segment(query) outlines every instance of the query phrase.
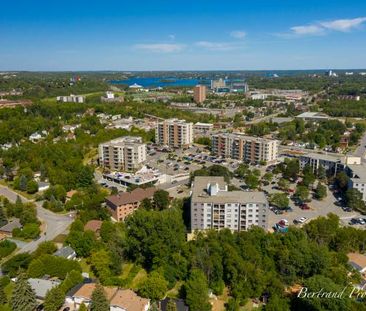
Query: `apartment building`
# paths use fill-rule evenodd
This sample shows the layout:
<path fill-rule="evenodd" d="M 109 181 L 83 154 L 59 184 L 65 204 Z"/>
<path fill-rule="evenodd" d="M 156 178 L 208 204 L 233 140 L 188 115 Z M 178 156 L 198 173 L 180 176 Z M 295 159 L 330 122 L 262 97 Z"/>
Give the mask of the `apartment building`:
<path fill-rule="evenodd" d="M 130 192 L 122 192 L 116 195 L 109 196 L 105 199 L 106 203 L 106 206 L 111 213 L 112 217 L 115 221 L 123 221 L 137 209 L 138 209 L 142 200 L 147 199 L 152 199 L 154 194 L 158 190 L 154 187 L 150 187 L 145 189 L 141 188 L 137 188 Z"/>
<path fill-rule="evenodd" d="M 263 138 L 246 136 L 241 134 L 220 133 L 218 134 L 212 135 L 212 153 L 217 156 L 225 158 L 230 158 L 244 161 L 252 163 L 257 163 L 263 161 L 269 164 L 277 162 L 278 150 L 278 142 L 275 140 L 267 139 Z"/>
<path fill-rule="evenodd" d="M 99 144 L 99 162 L 101 166 L 106 167 L 113 170 L 133 171 L 141 167 L 142 163 L 146 160 L 146 144 L 144 144 L 141 137 L 124 136 L 124 137 L 118 138 L 105 143 Z"/>
<path fill-rule="evenodd" d="M 300 156 L 299 160 L 299 164 L 301 171 L 307 165 L 311 167 L 314 174 L 316 174 L 321 166 L 322 166 L 328 175 L 336 175 L 339 171 L 343 171 L 348 164 L 354 165 L 358 165 L 362 162 L 360 157 L 355 157 L 339 155 L 323 154 L 313 153 L 309 153 Z"/>
<path fill-rule="evenodd" d="M 206 97 L 206 86 L 202 85 L 196 85 L 194 89 L 194 101 L 197 103 L 203 103 L 205 101 Z"/>
<path fill-rule="evenodd" d="M 348 186 L 348 188 L 353 189 L 357 189 L 362 195 L 363 202 L 364 201 L 366 201 L 366 165 L 361 164 L 361 165 L 354 164 L 352 165 L 347 165 L 346 171 L 348 175 L 350 178 Z"/>
<path fill-rule="evenodd" d="M 189 147 L 193 142 L 193 123 L 186 122 L 185 120 L 172 119 L 168 119 L 157 123 L 156 128 L 156 140 L 155 140 L 157 144 L 164 145 L 177 148 L 182 147 Z"/>
<path fill-rule="evenodd" d="M 253 226 L 258 226 L 266 230 L 268 225 L 268 202 L 263 192 L 228 191 L 228 186 L 222 177 L 213 177 L 201 176 L 195 178 L 192 188 L 191 201 L 191 230 L 220 229 L 227 228 L 233 231 L 240 231 L 247 230 Z"/>
<path fill-rule="evenodd" d="M 213 124 L 209 123 L 204 123 L 198 122 L 194 124 L 194 130 L 195 134 L 197 133 L 201 134 L 203 133 L 207 133 L 213 130 Z"/>
<path fill-rule="evenodd" d="M 86 98 L 84 97 L 86 96 L 76 95 L 71 94 L 70 96 L 59 96 L 56 98 L 58 102 L 71 103 L 84 103 Z"/>

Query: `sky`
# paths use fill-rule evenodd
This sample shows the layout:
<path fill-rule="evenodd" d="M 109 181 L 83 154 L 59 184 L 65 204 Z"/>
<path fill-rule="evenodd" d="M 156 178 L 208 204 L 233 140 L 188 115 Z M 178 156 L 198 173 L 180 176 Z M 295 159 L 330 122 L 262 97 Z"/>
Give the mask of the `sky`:
<path fill-rule="evenodd" d="M 41 71 L 116 70 L 120 71 L 146 70 L 269 70 L 310 69 L 366 69 L 366 0 L 276 0 L 227 1 L 207 0 L 136 0 L 132 1 L 90 0 L 58 1 L 30 0 L 2 1 L 0 11 L 0 71 L 18 70 Z"/>

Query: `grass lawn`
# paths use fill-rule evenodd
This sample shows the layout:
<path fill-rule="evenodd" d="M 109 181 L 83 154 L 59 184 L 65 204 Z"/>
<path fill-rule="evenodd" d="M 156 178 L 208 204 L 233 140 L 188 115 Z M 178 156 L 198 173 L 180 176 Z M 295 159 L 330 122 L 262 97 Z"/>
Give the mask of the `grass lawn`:
<path fill-rule="evenodd" d="M 90 268 L 90 267 L 86 261 L 86 259 L 84 258 L 80 260 L 79 263 L 82 269 L 82 273 L 83 272 L 89 273 L 89 277 L 93 278 L 94 277 L 95 277 L 93 273 Z"/>
<path fill-rule="evenodd" d="M 130 286 L 133 290 L 137 290 L 139 289 L 139 285 L 147 278 L 147 273 L 142 267 L 133 279 L 131 283 L 130 282 Z"/>
<path fill-rule="evenodd" d="M 178 281 L 173 288 L 168 291 L 167 293 L 167 297 L 172 298 L 178 298 L 179 294 L 179 292 L 184 283 L 183 281 Z"/>
<path fill-rule="evenodd" d="M 68 236 L 64 234 L 60 234 L 54 238 L 53 241 L 54 243 L 58 243 L 63 244 L 67 237 Z"/>

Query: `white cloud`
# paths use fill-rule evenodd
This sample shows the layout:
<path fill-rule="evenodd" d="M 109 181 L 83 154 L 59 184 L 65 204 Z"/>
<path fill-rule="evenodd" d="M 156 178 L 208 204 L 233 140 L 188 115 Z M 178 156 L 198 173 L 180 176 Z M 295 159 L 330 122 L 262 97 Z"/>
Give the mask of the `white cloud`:
<path fill-rule="evenodd" d="M 161 53 L 167 53 L 180 52 L 184 47 L 184 45 L 180 44 L 159 43 L 158 43 L 154 44 L 139 44 L 135 45 L 135 48 L 148 51 L 150 52 Z"/>
<path fill-rule="evenodd" d="M 348 32 L 352 30 L 360 27 L 366 21 L 366 17 L 359 17 L 352 19 L 341 19 L 329 21 L 322 21 L 311 24 L 295 26 L 290 28 L 289 32 L 277 34 L 278 36 L 290 38 L 292 37 L 309 36 L 323 35 L 333 31 L 344 32 Z"/>
<path fill-rule="evenodd" d="M 348 19 L 341 19 L 330 21 L 325 22 L 321 22 L 320 25 L 327 29 L 331 30 L 336 31 L 346 32 L 358 27 L 365 22 L 366 22 L 366 17 L 358 17 L 360 18 Z"/>
<path fill-rule="evenodd" d="M 235 30 L 237 31 L 232 31 L 230 34 L 231 37 L 239 39 L 243 39 L 246 35 L 246 32 L 239 30 Z"/>
<path fill-rule="evenodd" d="M 324 33 L 324 29 L 321 27 L 317 25 L 307 25 L 303 26 L 295 26 L 290 28 L 292 34 L 299 35 L 320 35 Z"/>
<path fill-rule="evenodd" d="M 213 51 L 226 51 L 234 49 L 237 47 L 235 44 L 228 42 L 218 42 L 204 41 L 200 41 L 195 43 L 196 46 L 207 49 Z"/>

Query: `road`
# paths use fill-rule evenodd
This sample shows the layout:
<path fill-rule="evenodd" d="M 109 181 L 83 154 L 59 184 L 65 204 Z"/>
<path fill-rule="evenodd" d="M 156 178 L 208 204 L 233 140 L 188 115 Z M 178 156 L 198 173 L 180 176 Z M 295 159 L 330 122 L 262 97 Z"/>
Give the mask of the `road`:
<path fill-rule="evenodd" d="M 38 240 L 32 241 L 21 246 L 17 253 L 26 252 L 33 252 L 38 246 L 41 242 L 46 241 L 52 240 L 61 233 L 65 232 L 69 225 L 73 222 L 73 218 L 71 213 L 71 217 L 68 215 L 64 215 L 56 214 L 50 211 L 43 208 L 41 202 L 35 202 L 37 209 L 37 215 L 39 219 L 43 222 L 45 229 L 41 236 Z M 33 202 L 22 196 L 5 186 L 0 186 L 0 195 L 10 199 L 8 200 L 14 203 L 18 195 L 23 202 Z"/>
<path fill-rule="evenodd" d="M 354 157 L 355 156 L 361 157 L 362 161 L 362 162 L 366 162 L 365 156 L 366 152 L 366 132 L 363 137 L 361 139 L 360 144 L 357 148 L 354 153 Z"/>

